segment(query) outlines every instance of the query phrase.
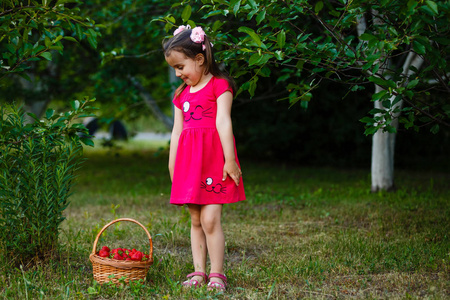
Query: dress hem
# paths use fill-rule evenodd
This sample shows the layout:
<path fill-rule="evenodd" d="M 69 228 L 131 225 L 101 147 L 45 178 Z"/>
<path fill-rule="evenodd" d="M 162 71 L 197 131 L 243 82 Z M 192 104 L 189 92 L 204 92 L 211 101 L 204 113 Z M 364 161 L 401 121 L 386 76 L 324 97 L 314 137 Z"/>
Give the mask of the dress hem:
<path fill-rule="evenodd" d="M 217 201 L 213 203 L 211 202 L 203 202 L 205 203 L 199 202 L 201 203 L 195 202 L 186 202 L 185 200 L 181 201 L 175 201 L 171 200 L 170 203 L 170 204 L 180 206 L 191 204 L 199 205 L 203 205 L 222 204 L 229 204 L 238 202 L 247 200 L 244 198 L 242 199 L 231 200 L 219 201 L 219 202 Z"/>

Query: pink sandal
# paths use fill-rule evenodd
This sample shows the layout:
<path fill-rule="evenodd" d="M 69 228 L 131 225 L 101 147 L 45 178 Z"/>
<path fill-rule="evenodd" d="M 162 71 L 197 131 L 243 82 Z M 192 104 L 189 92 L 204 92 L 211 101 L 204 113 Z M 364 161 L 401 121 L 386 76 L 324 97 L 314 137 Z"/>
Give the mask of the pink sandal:
<path fill-rule="evenodd" d="M 213 277 L 219 278 L 223 280 L 223 284 L 215 281 L 210 281 L 208 284 L 208 290 L 216 290 L 224 292 L 226 290 L 227 282 L 227 278 L 224 274 L 216 273 L 211 273 L 208 278 L 211 280 L 211 278 L 215 278 Z"/>
<path fill-rule="evenodd" d="M 203 272 L 194 272 L 187 275 L 187 278 L 190 278 L 196 276 L 202 276 L 204 280 L 201 282 L 200 282 L 197 280 L 188 280 L 183 282 L 182 285 L 186 287 L 196 287 L 196 288 L 206 283 L 208 276 Z"/>

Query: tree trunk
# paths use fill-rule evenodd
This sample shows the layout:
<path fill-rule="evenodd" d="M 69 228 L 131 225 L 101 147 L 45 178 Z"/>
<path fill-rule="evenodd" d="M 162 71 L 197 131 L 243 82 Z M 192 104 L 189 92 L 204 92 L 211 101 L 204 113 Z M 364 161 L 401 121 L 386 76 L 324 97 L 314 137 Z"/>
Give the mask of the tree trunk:
<path fill-rule="evenodd" d="M 390 133 L 379 130 L 373 135 L 372 144 L 371 177 L 371 191 L 374 192 L 381 190 L 391 191 L 395 190 L 394 177 L 394 165 L 395 143 L 396 133 Z M 402 75 L 408 79 L 403 82 L 403 86 L 407 85 L 409 81 L 408 80 L 413 73 L 411 66 L 418 70 L 422 65 L 424 61 L 421 57 L 413 52 L 410 52 L 407 57 L 403 65 Z M 391 125 L 397 129 L 398 127 L 398 120 L 399 114 L 395 114 Z M 380 101 L 375 101 L 375 108 L 383 108 Z M 382 88 L 375 84 L 375 93 L 381 92 Z M 393 108 L 401 108 L 403 101 L 401 100 Z M 391 104 L 395 98 L 393 95 L 390 99 Z"/>
<path fill-rule="evenodd" d="M 25 102 L 25 103 L 23 108 L 26 113 L 32 113 L 37 116 L 36 117 L 40 119 L 43 115 L 47 108 L 50 101 L 51 100 L 43 100 L 45 101 L 41 101 Z M 34 119 L 27 115 L 25 115 L 25 122 L 28 123 L 34 123 Z"/>
<path fill-rule="evenodd" d="M 371 191 L 374 192 L 381 190 L 391 191 L 395 189 L 394 180 L 394 163 L 395 143 L 396 133 L 392 133 L 379 130 L 373 135 L 372 142 L 371 174 Z M 375 108 L 382 108 L 380 101 L 375 101 Z M 379 92 L 383 89 L 376 85 L 375 88 L 375 93 Z M 398 121 L 396 119 L 392 125 L 397 128 Z"/>
<path fill-rule="evenodd" d="M 32 99 L 29 98 L 25 99 L 23 108 L 26 113 L 33 113 L 36 117 L 40 119 L 46 110 L 49 103 L 50 103 L 50 99 L 45 100 L 37 99 Z M 37 80 L 33 73 L 25 73 L 30 77 L 30 81 L 23 78 L 19 78 L 19 81 L 23 89 L 28 91 L 32 91 L 38 94 L 45 90 L 43 86 L 42 81 Z M 25 115 L 25 123 L 33 123 L 35 120 L 26 114 Z"/>

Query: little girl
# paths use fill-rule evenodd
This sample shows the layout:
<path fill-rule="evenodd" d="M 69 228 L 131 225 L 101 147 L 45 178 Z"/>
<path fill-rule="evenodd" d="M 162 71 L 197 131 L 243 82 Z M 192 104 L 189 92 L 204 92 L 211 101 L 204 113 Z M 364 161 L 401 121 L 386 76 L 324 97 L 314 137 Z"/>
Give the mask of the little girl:
<path fill-rule="evenodd" d="M 208 283 L 208 289 L 216 289 L 224 291 L 227 284 L 227 279 L 224 273 L 224 258 L 225 240 L 221 224 L 222 204 L 245 200 L 241 169 L 237 157 L 232 128 L 231 110 L 235 85 L 232 79 L 220 70 L 214 59 L 211 43 L 201 27 L 191 29 L 189 25 L 180 27 L 174 32 L 174 36 L 164 43 L 165 58 L 169 65 L 174 68 L 177 77 L 181 78 L 184 82 L 176 91 L 174 98 L 174 124 L 171 137 L 169 163 L 169 170 L 172 182 L 172 187 L 170 203 L 177 205 L 187 205 L 191 216 L 191 246 L 195 271 L 187 276 L 188 280 L 183 282 L 183 286 L 196 287 Z M 207 253 L 209 254 L 211 266 L 209 277 L 206 274 L 206 265 Z"/>

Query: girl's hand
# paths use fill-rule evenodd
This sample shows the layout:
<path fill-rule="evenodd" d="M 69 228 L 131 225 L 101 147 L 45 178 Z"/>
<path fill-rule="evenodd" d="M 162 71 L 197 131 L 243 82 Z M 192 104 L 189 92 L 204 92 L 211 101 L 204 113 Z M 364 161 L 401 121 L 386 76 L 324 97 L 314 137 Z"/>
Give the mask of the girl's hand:
<path fill-rule="evenodd" d="M 223 170 L 223 179 L 221 180 L 225 181 L 227 177 L 227 174 L 235 183 L 238 187 L 242 173 L 239 167 L 236 162 L 237 161 L 232 161 L 230 162 L 226 161 Z"/>

